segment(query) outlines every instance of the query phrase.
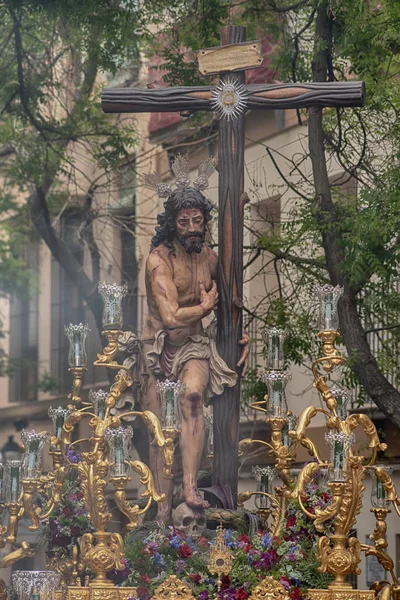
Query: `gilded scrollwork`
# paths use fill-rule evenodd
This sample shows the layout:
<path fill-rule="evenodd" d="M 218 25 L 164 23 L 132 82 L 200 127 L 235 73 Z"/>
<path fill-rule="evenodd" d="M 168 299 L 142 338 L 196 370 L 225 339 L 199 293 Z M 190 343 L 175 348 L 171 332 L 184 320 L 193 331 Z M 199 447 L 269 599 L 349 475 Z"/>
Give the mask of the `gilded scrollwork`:
<path fill-rule="evenodd" d="M 34 506 L 33 497 L 37 489 L 39 481 L 33 480 L 22 480 L 23 496 L 24 514 L 30 518 L 31 523 L 28 527 L 29 531 L 33 531 L 34 532 L 38 530 L 40 525 L 39 514 L 41 509 Z"/>
<path fill-rule="evenodd" d="M 128 517 L 130 522 L 127 527 L 130 531 L 138 525 L 140 516 L 144 514 L 148 509 L 152 501 L 161 502 L 165 500 L 165 494 L 159 494 L 155 488 L 152 475 L 149 467 L 140 461 L 131 461 L 130 464 L 132 469 L 140 475 L 140 483 L 145 486 L 145 490 L 140 496 L 149 499 L 143 508 L 136 504 L 132 505 L 126 498 L 126 487 L 131 478 L 127 477 L 115 477 L 110 479 L 115 488 L 115 497 L 116 503 L 120 511 Z"/>
<path fill-rule="evenodd" d="M 272 577 L 268 576 L 263 579 L 261 583 L 256 586 L 250 595 L 249 600 L 289 600 L 290 598 L 288 592 L 283 585 L 282 585 L 276 580 Z"/>
<path fill-rule="evenodd" d="M 79 404 L 81 401 L 81 390 L 83 382 L 83 378 L 85 373 L 87 369 L 83 367 L 72 367 L 68 370 L 73 374 L 73 381 L 71 391 L 67 398 L 75 404 Z"/>
<path fill-rule="evenodd" d="M 84 496 L 85 503 L 89 513 L 89 517 L 97 530 L 104 531 L 108 521 L 112 517 L 107 509 L 107 504 L 105 498 L 105 490 L 107 483 L 105 479 L 109 469 L 109 465 L 107 461 L 102 458 L 102 454 L 100 451 L 97 456 L 92 456 L 88 453 L 82 453 L 83 460 L 74 465 L 80 475 L 81 485 Z"/>
<path fill-rule="evenodd" d="M 155 591 L 153 598 L 156 600 L 194 600 L 194 597 L 190 588 L 185 584 L 175 575 L 170 575 Z"/>
<path fill-rule="evenodd" d="M 101 333 L 106 337 L 107 341 L 107 345 L 103 348 L 102 353 L 97 353 L 97 359 L 94 363 L 94 366 L 106 366 L 110 368 L 116 368 L 120 369 L 122 367 L 114 360 L 118 352 L 119 348 L 118 340 L 122 333 L 121 331 L 117 330 L 106 330 Z"/>
<path fill-rule="evenodd" d="M 348 477 L 343 489 L 340 506 L 339 510 L 335 518 L 335 523 L 336 531 L 341 534 L 347 535 L 356 522 L 356 517 L 361 512 L 363 493 L 365 489 L 363 482 L 365 475 L 365 470 L 362 465 L 362 457 L 356 457 L 352 456 L 348 458 L 349 466 L 349 470 Z"/>
<path fill-rule="evenodd" d="M 1 558 L 0 563 L 0 568 L 7 568 L 19 560 L 23 558 L 30 557 L 34 556 L 36 551 L 30 545 L 27 541 L 22 541 L 19 547 L 10 552 Z"/>

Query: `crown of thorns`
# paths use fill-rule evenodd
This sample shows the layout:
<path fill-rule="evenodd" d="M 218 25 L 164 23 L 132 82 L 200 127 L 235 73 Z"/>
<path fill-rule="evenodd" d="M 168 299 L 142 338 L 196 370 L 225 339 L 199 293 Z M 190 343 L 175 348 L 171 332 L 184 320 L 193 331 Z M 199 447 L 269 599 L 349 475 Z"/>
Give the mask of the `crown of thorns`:
<path fill-rule="evenodd" d="M 170 184 L 163 183 L 160 176 L 156 173 L 148 173 L 143 175 L 144 184 L 148 187 L 156 191 L 160 198 L 167 198 L 173 190 L 172 187 L 175 183 L 176 188 L 183 190 L 189 187 L 193 187 L 199 191 L 205 190 L 208 186 L 210 177 L 215 170 L 212 157 L 200 163 L 198 170 L 198 177 L 192 182 L 188 175 L 189 171 L 189 164 L 188 159 L 178 154 L 171 166 L 176 178 L 174 183 Z"/>

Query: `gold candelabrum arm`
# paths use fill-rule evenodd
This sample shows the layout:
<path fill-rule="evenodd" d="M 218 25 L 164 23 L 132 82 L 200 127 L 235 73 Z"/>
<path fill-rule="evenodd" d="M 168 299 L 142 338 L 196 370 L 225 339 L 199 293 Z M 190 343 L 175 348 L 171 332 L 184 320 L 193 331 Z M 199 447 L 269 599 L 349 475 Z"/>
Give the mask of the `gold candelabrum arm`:
<path fill-rule="evenodd" d="M 88 370 L 84 367 L 73 367 L 69 368 L 69 372 L 71 372 L 73 376 L 73 380 L 72 387 L 70 394 L 68 395 L 68 399 L 72 401 L 74 405 L 82 403 L 81 396 L 81 390 L 83 382 L 84 373 Z"/>
<path fill-rule="evenodd" d="M 7 508 L 9 513 L 9 524 L 8 522 L 6 541 L 7 543 L 14 544 L 16 541 L 18 529 L 18 523 L 24 512 L 24 508 L 22 502 L 11 502 L 7 504 Z"/>
<path fill-rule="evenodd" d="M 151 411 L 132 411 L 123 414 L 118 417 L 122 420 L 124 417 L 137 415 L 141 417 L 145 423 L 151 436 L 152 434 L 151 444 L 156 445 L 161 449 L 163 464 L 163 476 L 167 479 L 172 479 L 173 475 L 172 471 L 176 440 L 179 430 L 172 428 L 162 428 L 161 423 L 157 416 Z"/>
<path fill-rule="evenodd" d="M 34 505 L 33 498 L 36 491 L 40 482 L 39 480 L 21 480 L 22 488 L 24 515 L 30 517 L 31 523 L 28 527 L 29 531 L 35 532 L 39 529 L 40 523 L 39 515 L 40 513 L 40 509 Z"/>
<path fill-rule="evenodd" d="M 299 503 L 301 509 L 308 517 L 314 521 L 315 526 L 318 531 L 323 531 L 323 523 L 337 514 L 339 510 L 341 501 L 341 494 L 342 488 L 339 486 L 331 486 L 333 494 L 332 500 L 325 509 L 315 509 L 315 513 L 311 513 L 305 506 L 303 500 L 305 493 L 305 488 L 308 483 L 310 483 L 320 468 L 329 467 L 329 463 L 308 463 L 303 467 L 298 476 L 296 484 L 292 491 L 286 490 L 283 492 L 286 497 L 290 499 L 296 499 Z"/>
<path fill-rule="evenodd" d="M 238 494 L 238 497 L 237 502 L 239 507 L 243 507 L 244 502 L 248 501 L 248 500 L 254 496 L 260 496 L 267 497 L 271 502 L 271 503 L 274 507 L 278 506 L 278 502 L 274 495 L 261 491 L 243 491 Z"/>
<path fill-rule="evenodd" d="M 373 451 L 365 466 L 374 465 L 378 451 L 385 451 L 387 448 L 387 444 L 381 443 L 375 426 L 369 416 L 362 414 L 352 414 L 348 416 L 344 422 L 341 422 L 341 430 L 345 433 L 351 433 L 357 426 L 361 426 L 365 433 L 369 439 L 369 448 Z"/>
<path fill-rule="evenodd" d="M 297 443 L 300 443 L 308 451 L 311 456 L 316 458 L 319 463 L 323 463 L 323 461 L 316 446 L 306 435 L 306 431 L 312 420 L 318 413 L 322 413 L 330 417 L 331 415 L 324 409 L 313 406 L 309 406 L 301 413 L 296 430 L 292 430 L 288 432 L 289 437 Z"/>
<path fill-rule="evenodd" d="M 391 502 L 398 516 L 400 516 L 400 498 L 398 497 L 394 482 L 387 470 L 385 468 L 376 466 L 371 467 L 375 472 L 377 478 L 381 481 L 386 493 L 388 502 Z"/>
<path fill-rule="evenodd" d="M 263 440 L 248 438 L 244 438 L 239 442 L 238 449 L 238 455 L 239 457 L 243 456 L 244 452 L 252 447 L 252 446 L 257 444 L 262 445 L 270 449 L 271 450 L 273 449 L 271 444 Z"/>
<path fill-rule="evenodd" d="M 393 582 L 397 587 L 399 583 L 394 571 L 394 562 L 386 550 L 387 546 L 388 546 L 386 538 L 387 527 L 386 520 L 387 516 L 391 511 L 387 508 L 372 508 L 371 512 L 375 513 L 376 523 L 374 531 L 370 536 L 370 538 L 374 543 L 374 547 L 367 544 L 361 544 L 361 550 L 365 552 L 366 556 L 371 555 L 375 556 L 380 564 L 381 564 L 386 571 L 390 573 Z"/>
<path fill-rule="evenodd" d="M 147 498 L 147 502 L 143 508 L 136 504 L 132 505 L 126 498 L 126 487 L 131 478 L 127 476 L 114 477 L 110 480 L 113 484 L 116 490 L 114 495 L 116 503 L 120 511 L 128 517 L 130 522 L 126 527 L 130 530 L 136 528 L 139 522 L 139 518 L 149 509 L 152 501 L 159 502 L 165 501 L 165 494 L 160 494 L 156 491 L 152 475 L 149 467 L 140 461 L 128 461 L 131 467 L 140 477 L 140 483 L 145 486 L 145 490 L 141 495 L 142 498 Z"/>
<path fill-rule="evenodd" d="M 105 330 L 101 333 L 107 338 L 107 345 L 103 349 L 102 353 L 97 353 L 97 360 L 93 363 L 95 367 L 96 366 L 102 366 L 107 367 L 113 369 L 119 369 L 124 368 L 115 361 L 115 358 L 118 352 L 119 348 L 118 341 L 123 332 L 119 330 Z"/>
<path fill-rule="evenodd" d="M 331 392 L 325 375 L 320 375 L 317 369 L 321 366 L 326 373 L 330 373 L 335 367 L 344 364 L 346 360 L 338 351 L 335 347 L 335 341 L 339 334 L 336 330 L 320 331 L 317 336 L 322 340 L 322 352 L 323 356 L 315 360 L 312 366 L 312 370 L 314 377 L 314 385 L 320 393 L 327 406 L 328 409 L 336 416 L 337 401 Z"/>
<path fill-rule="evenodd" d="M 26 557 L 31 557 L 35 555 L 35 550 L 31 547 L 29 543 L 25 541 L 22 541 L 19 547 L 14 549 L 3 557 L 0 561 L 0 568 L 7 568 L 19 560 Z"/>
<path fill-rule="evenodd" d="M 59 505 L 61 501 L 63 490 L 63 486 L 68 473 L 68 468 L 64 462 L 62 452 L 57 450 L 52 452 L 53 456 L 53 471 L 49 473 L 47 477 L 42 477 L 41 480 L 46 485 L 51 488 L 51 493 L 46 512 L 44 514 L 40 514 L 40 520 L 42 521 L 48 518 Z"/>

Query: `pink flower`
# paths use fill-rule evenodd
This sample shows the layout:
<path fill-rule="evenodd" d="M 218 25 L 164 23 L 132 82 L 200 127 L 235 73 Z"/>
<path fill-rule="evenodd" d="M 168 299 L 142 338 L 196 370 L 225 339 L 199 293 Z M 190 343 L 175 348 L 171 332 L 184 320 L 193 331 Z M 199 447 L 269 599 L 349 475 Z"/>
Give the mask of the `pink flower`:
<path fill-rule="evenodd" d="M 288 577 L 284 576 L 280 578 L 279 583 L 287 590 L 291 589 L 290 588 L 290 581 Z"/>
<path fill-rule="evenodd" d="M 203 536 L 199 538 L 197 542 L 197 546 L 201 547 L 199 548 L 204 548 L 208 547 L 209 543 L 207 539 Z"/>
<path fill-rule="evenodd" d="M 244 534 L 242 534 L 238 536 L 238 541 L 241 542 L 250 543 L 250 541 L 251 541 L 249 536 Z"/>

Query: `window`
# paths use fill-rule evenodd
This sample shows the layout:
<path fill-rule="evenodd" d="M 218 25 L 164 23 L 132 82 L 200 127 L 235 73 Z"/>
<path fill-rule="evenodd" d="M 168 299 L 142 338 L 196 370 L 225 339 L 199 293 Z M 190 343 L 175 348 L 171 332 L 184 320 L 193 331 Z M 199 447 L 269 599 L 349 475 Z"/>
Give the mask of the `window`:
<path fill-rule="evenodd" d="M 29 241 L 24 248 L 25 260 L 32 274 L 32 286 L 27 292 L 10 298 L 10 320 L 9 353 L 11 372 L 9 382 L 9 402 L 24 402 L 37 400 L 38 368 L 38 343 L 39 293 L 38 286 L 40 255 L 40 244 L 36 241 Z"/>
<path fill-rule="evenodd" d="M 138 285 L 137 281 L 138 269 L 136 258 L 136 164 L 134 158 L 131 161 L 121 166 L 118 170 L 117 178 L 118 186 L 118 200 L 111 206 L 111 212 L 120 231 L 121 257 L 121 282 L 128 284 L 128 295 L 125 299 L 123 304 L 124 318 L 124 328 L 133 332 L 138 333 Z"/>
<path fill-rule="evenodd" d="M 84 322 L 84 310 L 83 303 L 73 282 L 66 274 L 57 261 L 52 256 L 51 280 L 51 375 L 57 382 L 57 393 L 65 393 L 69 391 L 71 384 L 71 376 L 68 370 L 68 341 L 64 332 L 64 324 Z M 60 227 L 60 234 L 79 264 L 83 265 L 83 246 L 80 236 L 79 228 L 81 223 L 80 211 L 71 210 L 64 213 L 61 218 Z"/>

